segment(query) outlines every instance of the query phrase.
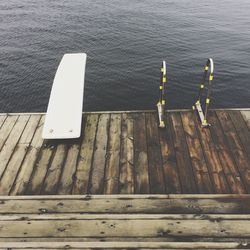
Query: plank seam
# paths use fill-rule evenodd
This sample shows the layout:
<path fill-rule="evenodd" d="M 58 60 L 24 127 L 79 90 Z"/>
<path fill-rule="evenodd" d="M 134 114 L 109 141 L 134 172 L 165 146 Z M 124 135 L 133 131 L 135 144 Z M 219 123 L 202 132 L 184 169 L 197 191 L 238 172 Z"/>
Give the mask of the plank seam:
<path fill-rule="evenodd" d="M 217 118 L 219 122 L 219 124 L 222 130 L 227 147 L 229 148 L 232 156 L 233 162 L 234 160 L 235 166 L 236 166 L 241 178 L 242 183 L 244 186 L 246 191 L 249 192 L 250 190 L 248 190 L 247 185 L 245 182 L 244 178 L 242 178 L 242 175 L 240 170 L 240 166 L 238 165 L 236 159 L 235 161 L 235 156 L 233 152 L 232 154 L 232 149 L 228 140 L 230 139 L 226 137 L 228 136 L 226 135 L 222 125 L 221 120 L 220 120 L 218 115 L 216 111 L 215 113 Z M 233 124 L 234 129 L 236 133 L 235 133 L 237 137 L 238 137 L 237 133 Z M 229 117 L 231 121 L 232 125 L 233 123 L 231 119 L 230 114 Z M 239 141 L 239 138 L 238 139 Z"/>
<path fill-rule="evenodd" d="M 100 118 L 100 114 L 98 114 L 98 118 L 97 120 L 95 132 L 94 144 L 91 160 L 91 165 L 89 173 L 88 183 L 87 188 L 87 194 L 91 194 L 90 189 L 91 191 L 91 185 L 93 170 L 94 155 L 96 144 L 96 138 L 99 124 Z"/>
<path fill-rule="evenodd" d="M 84 133 L 86 125 L 87 119 L 87 117 L 83 116 L 82 121 L 83 121 L 82 124 L 83 124 L 81 130 L 81 134 L 83 134 L 83 136 L 81 136 L 79 143 L 79 148 L 77 156 L 75 171 L 73 175 L 73 179 L 70 193 L 73 194 L 74 187 L 76 182 L 76 179 L 77 167 L 80 160 L 80 156 L 81 146 L 85 137 L 85 133 Z"/>
<path fill-rule="evenodd" d="M 110 128 L 111 120 L 111 116 L 109 113 L 109 118 L 107 128 L 107 132 L 106 130 L 107 136 L 106 148 L 105 157 L 104 168 L 104 172 L 102 184 L 102 194 L 104 194 L 105 186 L 106 175 L 107 173 L 106 174 L 107 168 L 107 153 L 110 137 Z"/>
<path fill-rule="evenodd" d="M 226 136 L 220 120 L 216 111 L 214 111 L 214 114 L 218 122 L 218 124 L 222 132 L 222 133 L 225 143 L 226 148 L 229 150 L 231 158 L 234 164 L 234 165 L 236 168 L 240 177 L 240 180 L 246 192 L 248 192 L 247 187 L 245 183 L 244 178 L 242 178 L 242 175 L 238 165 L 235 159 L 234 154 L 232 154 L 232 151 L 229 143 L 228 142 L 227 136 Z M 230 118 L 231 120 L 231 117 Z"/>
<path fill-rule="evenodd" d="M 5 172 L 12 157 L 18 144 L 25 129 L 28 123 L 28 120 L 29 122 L 31 116 L 29 116 L 27 121 L 26 122 L 24 127 L 20 135 L 19 136 L 19 137 L 13 149 L 13 151 L 12 151 L 10 156 L 6 164 L 5 163 L 5 168 L 1 176 L 0 177 L 0 182 L 2 178 L 3 177 Z M 17 123 L 18 119 L 19 121 L 20 116 L 19 116 L 15 124 Z M 7 140 L 7 138 L 5 142 L 6 144 Z M 12 127 L 14 128 L 15 125 Z"/>
<path fill-rule="evenodd" d="M 190 154 L 190 153 L 187 141 L 186 134 L 183 123 L 183 119 L 182 118 L 181 113 L 179 113 L 180 120 L 181 122 L 181 126 L 184 134 L 184 138 L 186 150 L 188 155 L 188 158 L 190 163 L 192 176 L 194 180 L 196 187 L 195 187 L 198 192 L 200 193 L 199 187 L 194 173 L 194 168 Z"/>
<path fill-rule="evenodd" d="M 19 168 L 13 182 L 11 187 L 9 191 L 9 195 L 10 195 L 14 187 L 14 185 L 21 170 L 24 162 L 27 155 L 27 154 L 30 150 L 31 143 L 34 137 L 36 132 L 39 127 L 40 122 L 42 118 L 42 115 L 41 115 L 38 121 L 37 125 L 35 129 L 32 137 L 28 144 L 28 148 L 25 152 L 25 154 L 23 158 Z"/>

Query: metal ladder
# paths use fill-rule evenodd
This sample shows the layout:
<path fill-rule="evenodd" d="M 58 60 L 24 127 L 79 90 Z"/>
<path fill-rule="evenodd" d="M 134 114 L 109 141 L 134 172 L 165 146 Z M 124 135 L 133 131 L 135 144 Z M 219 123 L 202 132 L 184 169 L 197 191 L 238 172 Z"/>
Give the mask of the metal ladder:
<path fill-rule="evenodd" d="M 159 126 L 160 128 L 164 128 L 165 126 L 164 115 L 165 117 L 165 106 L 166 100 L 165 102 L 166 94 L 166 88 L 167 78 L 166 74 L 167 72 L 166 65 L 166 61 L 164 61 L 162 62 L 161 71 L 161 77 L 159 89 L 160 93 L 159 95 L 159 99 L 157 105 L 159 121 Z"/>
<path fill-rule="evenodd" d="M 197 111 L 198 114 L 201 122 L 201 127 L 209 127 L 210 125 L 207 121 L 207 115 L 210 102 L 210 100 L 211 90 L 213 77 L 214 67 L 213 59 L 211 58 L 209 58 L 204 68 L 204 72 L 201 84 L 200 85 L 199 93 L 197 101 L 195 103 L 192 108 Z M 205 101 L 205 108 L 203 112 L 201 101 L 205 86 L 206 80 L 208 84 L 207 87 L 207 93 Z M 208 75 L 208 71 L 210 71 L 209 76 Z"/>

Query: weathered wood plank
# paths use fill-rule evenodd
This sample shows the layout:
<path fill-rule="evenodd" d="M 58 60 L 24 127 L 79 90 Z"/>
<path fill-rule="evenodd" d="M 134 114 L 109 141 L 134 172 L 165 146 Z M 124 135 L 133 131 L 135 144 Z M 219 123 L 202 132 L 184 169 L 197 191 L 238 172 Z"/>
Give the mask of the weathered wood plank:
<path fill-rule="evenodd" d="M 24 193 L 27 194 L 40 194 L 41 189 L 43 184 L 44 179 L 46 175 L 53 152 L 54 146 L 49 144 L 44 144 L 41 150 L 40 154 L 36 163 L 34 167 L 33 168 L 33 172 L 30 179 L 29 184 L 26 189 Z"/>
<path fill-rule="evenodd" d="M 170 123 L 169 114 L 167 114 L 166 118 L 167 124 L 165 128 L 159 129 L 159 138 L 161 149 L 163 167 L 165 182 L 166 189 L 166 193 L 181 193 L 181 185 L 178 171 L 176 155 L 175 156 L 175 151 L 170 127 Z"/>
<path fill-rule="evenodd" d="M 19 169 L 25 156 L 37 126 L 39 121 L 41 117 L 40 115 L 35 115 L 31 116 L 24 130 L 12 156 L 0 181 L 0 194 L 8 195 L 12 186 Z"/>
<path fill-rule="evenodd" d="M 228 112 L 233 123 L 236 131 L 241 143 L 243 146 L 246 152 L 246 153 L 249 157 L 250 160 L 250 130 L 249 130 L 245 121 L 240 112 L 241 111 L 230 111 Z"/>
<path fill-rule="evenodd" d="M 92 167 L 92 171 L 91 175 L 89 191 L 93 194 L 99 194 L 103 193 L 104 187 L 105 161 L 106 163 L 106 151 L 108 140 L 108 132 L 109 128 L 110 116 L 109 114 L 101 114 L 99 118 L 98 126 L 96 134 L 95 146 L 94 151 Z"/>
<path fill-rule="evenodd" d="M 147 137 L 148 157 L 149 171 L 150 193 L 156 194 L 159 193 L 164 193 L 166 192 L 164 179 L 163 172 L 163 166 L 162 161 L 161 148 L 159 142 L 159 137 L 157 123 L 156 113 L 152 113 L 154 114 L 146 114 L 146 131 Z"/>
<path fill-rule="evenodd" d="M 250 224 L 249 215 L 225 216 L 208 215 L 207 217 L 194 215 L 185 215 L 184 219 L 179 215 L 115 215 L 107 216 L 79 215 L 74 219 L 70 214 L 65 216 L 59 215 L 38 215 L 23 217 L 23 221 L 19 218 L 15 218 L 8 220 L 7 216 L 0 216 L 0 233 L 1 237 L 62 237 L 66 237 L 70 235 L 76 237 L 157 237 L 174 236 L 183 239 L 183 237 L 232 237 L 250 237 Z"/>
<path fill-rule="evenodd" d="M 109 134 L 109 138 L 107 147 L 106 160 L 105 172 L 104 189 L 104 193 L 107 194 L 115 194 L 119 193 L 119 172 L 120 172 L 119 168 L 120 152 L 121 130 L 121 114 L 111 114 L 110 123 Z"/>
<path fill-rule="evenodd" d="M 148 165 L 147 148 L 146 134 L 145 119 L 145 114 L 143 113 L 139 113 L 134 115 L 134 124 L 133 128 L 134 132 L 134 157 L 135 179 L 135 193 L 141 194 L 145 194 L 150 192 L 149 175 Z"/>
<path fill-rule="evenodd" d="M 81 140 L 80 138 L 72 140 L 68 148 L 68 150 L 61 176 L 60 181 L 59 179 L 57 194 L 63 195 L 66 194 L 71 194 L 72 192 L 74 181 L 77 164 L 80 147 Z"/>
<path fill-rule="evenodd" d="M 0 196 L 0 214 L 5 214 L 9 215 L 14 214 L 34 214 L 67 213 L 108 214 L 176 214 L 250 214 L 250 195 L 191 195 L 172 195 L 168 196 L 164 195 L 97 195 L 90 196 L 78 195 L 65 195 L 63 196 Z"/>
<path fill-rule="evenodd" d="M 89 249 L 87 248 L 94 249 L 184 249 L 240 249 L 244 248 L 245 249 L 249 249 L 249 243 L 233 242 L 137 242 L 139 241 L 129 242 L 124 241 L 118 242 L 83 242 L 62 242 L 40 242 L 39 244 L 36 242 L 10 242 L 2 243 L 1 249 L 5 248 L 10 249 L 36 249 L 40 248 L 45 249 Z"/>
<path fill-rule="evenodd" d="M 29 238 L 31 237 L 26 237 L 25 239 L 21 238 L 0 238 L 0 242 L 6 242 L 4 243 L 11 242 L 65 242 L 114 242 L 114 238 L 112 237 L 105 237 L 101 236 L 103 237 L 90 237 L 92 238 L 84 237 L 66 237 L 68 238 L 56 237 L 51 238 L 49 237 L 35 237 Z M 115 238 L 115 242 L 143 242 L 147 243 L 152 242 L 183 242 L 177 237 L 166 236 L 161 238 L 155 237 L 129 237 L 131 238 L 117 237 Z M 238 238 L 240 237 L 234 238 L 230 237 L 224 238 L 216 238 L 202 237 L 186 237 L 184 242 L 201 242 L 199 243 L 206 242 L 219 242 L 223 243 L 234 242 L 242 243 L 242 248 L 245 244 L 245 249 L 249 249 L 247 248 L 246 248 L 246 243 L 250 240 L 247 237 L 243 238 Z M 188 248 L 183 249 L 184 250 Z"/>
<path fill-rule="evenodd" d="M 19 116 L 7 116 L 7 117 L 4 121 L 4 122 L 1 127 L 0 132 L 0 150 L 1 150 L 12 129 L 17 120 Z"/>
<path fill-rule="evenodd" d="M 41 147 L 43 143 L 43 140 L 41 136 L 43 126 L 44 122 L 44 116 L 42 116 L 40 120 L 37 128 L 33 138 L 31 142 L 30 147 L 21 166 L 20 170 L 14 183 L 10 193 L 12 195 L 18 195 L 23 194 L 28 184 L 31 175 L 33 170 L 34 165 L 36 161 Z"/>
<path fill-rule="evenodd" d="M 73 187 L 73 194 L 86 194 L 88 191 L 88 187 L 89 183 L 91 166 L 92 162 L 94 148 L 98 121 L 99 116 L 96 114 L 92 115 L 87 115 L 86 119 L 86 123 L 84 131 L 84 135 L 80 150 L 79 156 L 79 160 L 77 165 L 74 184 Z"/>
<path fill-rule="evenodd" d="M 211 121 L 212 125 L 210 128 L 211 135 L 217 151 L 221 163 L 224 170 L 225 175 L 229 184 L 230 189 L 232 193 L 240 193 L 238 194 L 246 193 L 246 190 L 244 184 L 243 185 L 245 176 L 240 176 L 240 174 L 236 164 L 228 147 L 228 145 L 219 121 L 216 115 L 215 111 L 211 111 L 210 114 L 210 123 Z"/>
<path fill-rule="evenodd" d="M 62 142 L 56 146 L 55 153 L 51 163 L 46 174 L 45 179 L 43 185 L 41 189 L 41 194 L 57 194 L 57 189 L 64 164 L 67 154 L 67 150 L 68 146 Z"/>
<path fill-rule="evenodd" d="M 182 192 L 185 193 L 197 193 L 198 191 L 197 186 L 195 182 L 192 165 L 191 162 L 187 146 L 185 139 L 185 135 L 180 115 L 179 113 L 171 113 L 170 116 L 171 120 L 171 124 L 170 125 L 172 129 L 173 140 L 176 153 L 177 162 L 182 188 Z"/>
<path fill-rule="evenodd" d="M 5 170 L 8 163 L 12 155 L 18 141 L 28 121 L 30 116 L 20 116 L 14 126 L 10 133 L 8 138 L 2 148 L 0 152 L 0 178 Z"/>
<path fill-rule="evenodd" d="M 249 193 L 250 191 L 250 162 L 243 147 L 242 146 L 236 131 L 234 127 L 230 117 L 228 113 L 223 111 L 216 111 L 216 113 L 219 119 L 225 136 L 231 151 L 231 154 L 234 158 L 242 177 L 244 176 L 244 183 Z"/>
<path fill-rule="evenodd" d="M 124 200 L 133 198 L 140 199 L 153 199 L 157 198 L 160 199 L 181 199 L 185 198 L 192 199 L 206 199 L 204 198 L 212 199 L 216 198 L 220 199 L 225 198 L 244 198 L 248 199 L 249 198 L 249 194 L 113 194 L 107 194 L 95 195 L 87 194 L 85 195 L 35 195 L 29 196 L 25 195 L 13 196 L 1 196 L 0 195 L 1 199 L 8 200 L 29 200 L 32 196 L 32 199 L 44 199 L 42 200 L 51 199 L 60 200 L 61 198 L 70 199 L 83 199 L 85 200 L 94 198 L 97 199 L 103 198 L 112 199 L 114 198 Z"/>
<path fill-rule="evenodd" d="M 191 112 L 183 112 L 181 115 L 184 130 L 188 147 L 191 160 L 193 168 L 193 170 L 196 181 L 198 187 L 199 193 L 214 193 L 212 182 L 211 182 L 207 165 L 204 156 L 200 142 L 198 136 L 195 125 L 193 113 Z"/>
<path fill-rule="evenodd" d="M 241 111 L 241 113 L 245 121 L 246 122 L 249 129 L 250 131 L 250 110 L 246 111 Z"/>
<path fill-rule="evenodd" d="M 1 128 L 3 124 L 7 117 L 7 115 L 1 115 L 0 118 L 0 128 Z"/>
<path fill-rule="evenodd" d="M 60 221 L 62 224 L 65 220 L 74 222 L 83 221 L 92 221 L 94 223 L 99 220 L 111 221 L 109 220 L 120 222 L 134 221 L 145 220 L 152 222 L 162 220 L 173 221 L 173 222 L 177 220 L 182 221 L 203 221 L 218 222 L 231 221 L 232 224 L 235 221 L 245 221 L 250 220 L 250 214 L 187 214 L 132 214 L 114 214 L 112 213 L 108 214 L 104 213 L 102 214 L 96 213 L 98 214 L 68 213 L 62 213 L 58 214 L 44 213 L 40 212 L 40 214 L 22 214 L 0 215 L 0 223 L 9 222 L 15 223 L 17 221 L 45 221 L 49 222 Z M 206 232 L 204 232 L 204 237 L 213 237 L 211 236 L 206 236 Z M 126 235 L 120 235 L 119 237 L 126 237 Z M 93 237 L 100 237 L 101 235 L 95 236 Z M 245 235 L 241 237 L 249 237 Z M 236 235 L 231 237 L 238 237 Z M 158 237 L 156 236 L 149 236 L 152 237 Z M 80 237 L 78 234 L 76 237 Z M 92 237 L 87 235 L 86 237 Z M 106 236 L 111 238 L 112 236 Z M 139 236 L 143 238 L 143 235 Z M 33 237 L 38 237 L 37 235 Z M 136 236 L 130 236 L 135 237 Z"/>
<path fill-rule="evenodd" d="M 120 183 L 119 188 L 119 192 L 123 194 L 129 194 L 134 193 L 134 147 L 133 122 L 133 118 L 131 114 L 122 114 L 121 133 L 121 142 L 120 163 L 120 174 L 119 179 Z"/>
<path fill-rule="evenodd" d="M 217 150 L 211 136 L 210 128 L 201 128 L 200 123 L 197 116 L 194 120 L 195 120 L 196 126 L 200 140 L 205 158 L 211 178 L 214 187 L 215 193 L 230 193 L 230 190 L 220 161 Z"/>

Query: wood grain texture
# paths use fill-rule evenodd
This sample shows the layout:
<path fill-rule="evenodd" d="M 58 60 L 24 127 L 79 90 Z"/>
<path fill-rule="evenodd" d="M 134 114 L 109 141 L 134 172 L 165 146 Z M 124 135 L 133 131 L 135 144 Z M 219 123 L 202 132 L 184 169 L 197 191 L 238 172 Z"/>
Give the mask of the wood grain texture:
<path fill-rule="evenodd" d="M 161 150 L 164 176 L 166 189 L 166 193 L 180 193 L 182 192 L 181 187 L 180 177 L 179 176 L 177 162 L 174 145 L 173 142 L 171 131 L 169 114 L 167 114 L 166 120 L 167 124 L 165 128 L 163 128 L 159 129 L 159 138 Z"/>
<path fill-rule="evenodd" d="M 157 120 L 156 113 L 151 113 L 153 114 L 146 114 L 146 129 L 147 139 L 148 157 L 149 171 L 150 193 L 155 194 L 165 193 L 166 192 L 164 179 L 163 172 L 162 160 L 161 149 L 159 142 L 159 138 Z"/>
<path fill-rule="evenodd" d="M 185 134 L 183 128 L 182 122 L 181 120 L 180 113 L 174 113 L 170 114 L 171 124 L 173 139 L 176 155 L 179 172 L 180 177 L 182 186 L 182 189 L 184 193 L 197 193 L 198 191 L 197 185 L 194 176 L 193 169 L 190 158 L 185 138 Z"/>
<path fill-rule="evenodd" d="M 2 125 L 0 129 L 0 150 L 1 150 L 12 129 L 17 120 L 19 116 L 15 115 L 16 116 L 7 116 Z"/>
<path fill-rule="evenodd" d="M 12 186 L 19 169 L 27 152 L 37 126 L 39 121 L 42 117 L 39 115 L 35 115 L 31 116 L 22 134 L 20 139 L 17 144 L 15 148 L 12 156 L 0 181 L 0 194 L 4 195 L 2 194 L 8 195 Z"/>
<path fill-rule="evenodd" d="M 0 249 L 50 249 L 108 249 L 178 249 L 182 250 L 189 249 L 208 249 L 212 250 L 219 249 L 249 249 L 249 244 L 244 242 L 230 242 L 225 240 L 225 242 L 143 242 L 137 241 L 131 242 L 127 241 L 113 242 L 84 242 L 78 241 L 74 242 L 68 241 L 60 242 L 62 241 L 52 242 L 10 242 L 2 243 L 2 246 L 0 246 Z"/>
<path fill-rule="evenodd" d="M 250 110 L 246 111 L 240 111 L 245 121 L 246 122 L 249 129 L 250 131 Z"/>
<path fill-rule="evenodd" d="M 106 160 L 105 172 L 104 189 L 104 194 L 115 194 L 119 193 L 119 174 L 120 170 L 119 169 L 120 155 L 121 133 L 121 114 L 111 114 L 110 121 L 109 135 L 108 138 L 109 138 L 107 147 Z"/>
<path fill-rule="evenodd" d="M 238 136 L 244 149 L 250 160 L 250 131 L 248 128 L 247 124 L 242 116 L 240 111 L 230 111 L 228 112 L 233 123 Z"/>
<path fill-rule="evenodd" d="M 224 170 L 225 175 L 228 183 L 229 183 L 229 187 L 232 193 L 240 193 L 238 194 L 246 193 L 246 188 L 245 190 L 244 182 L 245 176 L 241 176 L 236 164 L 232 156 L 222 129 L 220 125 L 220 122 L 217 117 L 215 111 L 211 111 L 210 114 L 210 123 L 211 121 L 212 125 L 210 128 L 211 135 L 213 139 L 213 141 L 217 150 L 218 155 L 220 159 L 221 164 Z M 246 182 L 247 184 L 247 179 Z"/>
<path fill-rule="evenodd" d="M 24 129 L 30 117 L 31 116 L 19 116 L 19 117 L 13 128 L 10 133 L 8 138 L 4 144 L 0 152 L 0 177 L 1 177 L 12 155 L 18 141 L 21 136 Z"/>
<path fill-rule="evenodd" d="M 0 194 L 10 195 L 33 194 L 97 194 L 143 194 L 152 193 L 156 194 L 201 193 L 230 193 L 239 194 L 250 193 L 249 124 L 249 110 L 244 110 L 217 110 L 209 112 L 209 121 L 213 124 L 210 128 L 202 129 L 195 113 L 187 110 L 166 112 L 166 128 L 160 129 L 158 125 L 157 113 L 153 111 L 84 113 L 81 137 L 75 140 L 44 140 L 40 137 L 43 126 L 44 114 L 0 114 Z"/>
<path fill-rule="evenodd" d="M 183 112 L 181 115 L 184 130 L 188 147 L 190 157 L 192 162 L 194 175 L 198 188 L 199 193 L 213 193 L 214 189 L 211 181 L 207 165 L 198 136 L 195 125 L 193 114 L 192 112 Z"/>
<path fill-rule="evenodd" d="M 90 115 L 86 116 L 86 123 L 85 127 L 79 155 L 79 161 L 78 161 L 76 170 L 75 179 L 73 187 L 73 194 L 83 194 L 87 193 L 88 189 L 90 172 L 92 163 L 94 147 L 95 143 L 97 127 L 98 123 L 99 116 L 95 114 L 94 115 Z"/>
<path fill-rule="evenodd" d="M 211 135 L 210 128 L 201 128 L 200 123 L 197 116 L 193 120 L 195 120 L 196 126 L 200 140 L 203 150 L 205 158 L 211 178 L 215 193 L 229 193 L 231 192 L 227 182 L 225 174 L 223 169 L 221 163 L 217 150 Z"/>
<path fill-rule="evenodd" d="M 245 181 L 244 182 L 246 187 L 249 193 L 250 187 L 250 161 L 236 131 L 231 119 L 229 113 L 224 111 L 216 111 L 216 113 L 218 117 L 225 136 L 228 144 L 230 148 L 230 151 L 237 165 L 239 170 Z"/>
<path fill-rule="evenodd" d="M 61 178 L 58 185 L 58 189 L 57 193 L 60 194 L 71 194 L 73 186 L 74 181 L 74 177 L 76 169 L 79 152 L 80 143 L 80 139 L 79 141 L 73 144 L 69 145 L 68 151 L 67 154 L 65 161 L 64 168 L 63 167 Z"/>
<path fill-rule="evenodd" d="M 147 152 L 146 126 L 145 121 L 145 114 L 143 113 L 138 113 L 134 115 L 134 127 L 133 125 L 134 133 L 134 156 L 135 178 L 135 193 L 142 194 L 146 194 L 150 192 L 149 175 L 148 157 Z"/>
<path fill-rule="evenodd" d="M 104 187 L 104 176 L 105 172 L 106 154 L 108 139 L 108 135 L 110 120 L 110 115 L 108 114 L 101 114 L 99 118 L 98 126 L 96 134 L 95 146 L 94 151 L 92 167 L 91 176 L 91 180 L 89 190 L 90 193 L 94 193 L 98 194 L 103 193 Z"/>
<path fill-rule="evenodd" d="M 43 126 L 44 122 L 44 116 L 42 116 L 40 120 L 33 138 L 32 138 L 30 146 L 28 152 L 27 152 L 24 160 L 13 185 L 10 194 L 12 194 L 19 195 L 24 193 L 28 185 L 30 177 L 32 173 L 35 164 L 39 153 L 43 143 L 43 140 L 41 136 Z"/>
<path fill-rule="evenodd" d="M 54 156 L 51 162 L 47 172 L 45 178 L 43 185 L 41 189 L 41 194 L 57 194 L 60 177 L 63 170 L 63 168 L 67 154 L 67 150 L 68 146 L 62 142 L 61 143 L 59 142 L 56 146 Z"/>
<path fill-rule="evenodd" d="M 131 114 L 122 114 L 121 133 L 121 142 L 120 163 L 119 185 L 119 192 L 123 194 L 129 194 L 134 193 L 134 150 L 133 123 L 133 118 Z"/>
<path fill-rule="evenodd" d="M 0 196 L 0 215 L 10 215 L 35 214 L 66 214 L 70 213 L 83 214 L 250 214 L 250 195 L 175 195 L 132 195 L 67 195 L 53 196 L 49 195 L 25 196 Z"/>

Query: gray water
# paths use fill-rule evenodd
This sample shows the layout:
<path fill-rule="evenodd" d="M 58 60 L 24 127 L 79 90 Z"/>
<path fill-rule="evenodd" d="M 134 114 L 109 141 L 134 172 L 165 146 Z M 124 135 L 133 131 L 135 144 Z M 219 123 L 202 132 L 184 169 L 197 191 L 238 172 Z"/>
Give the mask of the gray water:
<path fill-rule="evenodd" d="M 212 100 L 212 107 L 250 107 L 250 0 L 178 0 L 174 1 L 168 0 L 64 0 L 57 1 L 47 0 L 0 0 L 0 112 L 19 112 L 46 111 L 49 96 L 55 72 L 63 54 L 74 52 L 84 52 L 88 54 L 86 73 L 84 107 L 85 111 L 107 110 L 154 109 L 158 96 L 158 89 L 161 61 L 166 59 L 168 68 L 168 83 L 167 104 L 168 108 L 190 108 L 196 98 L 204 64 L 208 57 L 213 57 L 215 64 L 215 73 Z"/>

